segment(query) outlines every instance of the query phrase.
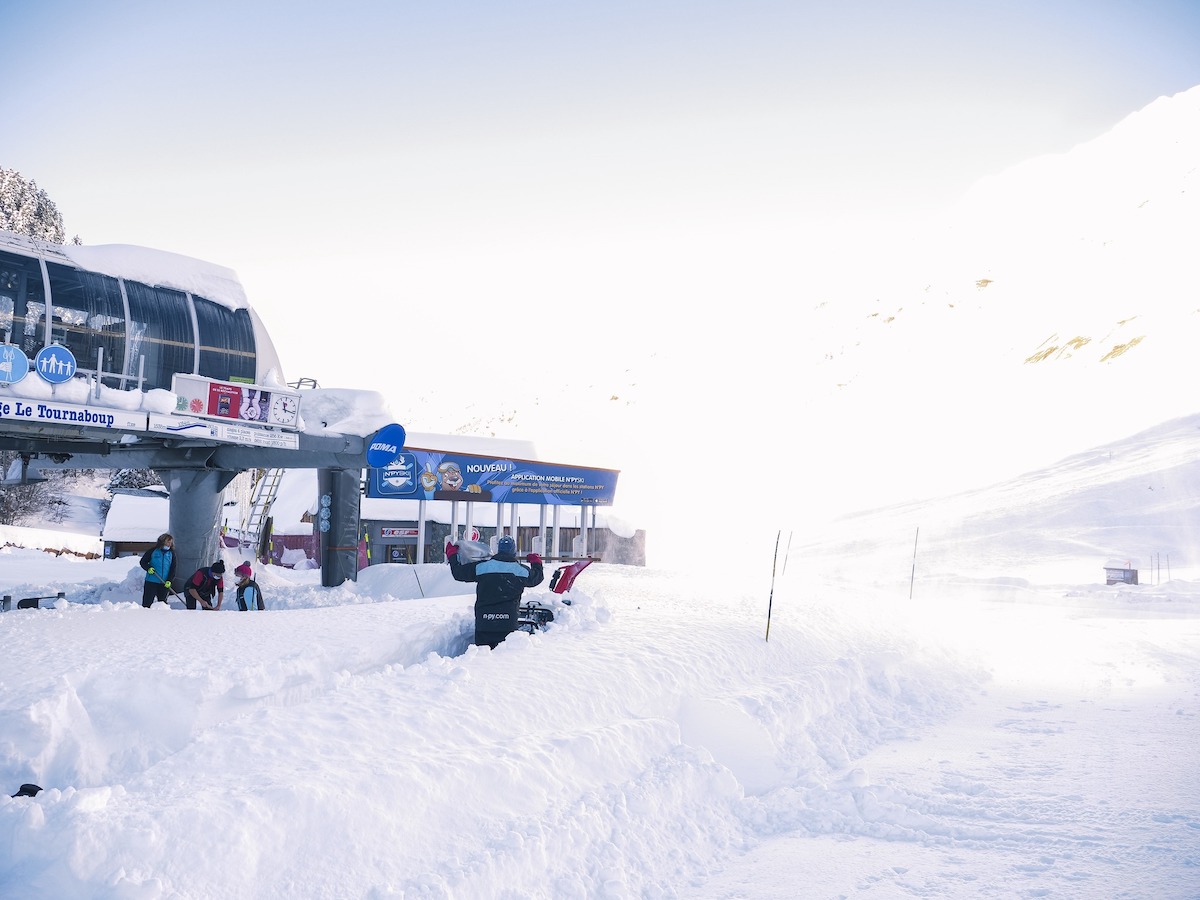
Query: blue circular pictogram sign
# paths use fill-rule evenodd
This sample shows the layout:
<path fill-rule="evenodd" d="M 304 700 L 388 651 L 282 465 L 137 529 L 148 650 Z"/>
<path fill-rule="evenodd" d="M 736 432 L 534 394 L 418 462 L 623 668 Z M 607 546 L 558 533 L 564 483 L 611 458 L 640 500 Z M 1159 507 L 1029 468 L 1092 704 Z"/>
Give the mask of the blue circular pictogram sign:
<path fill-rule="evenodd" d="M 52 384 L 62 384 L 74 377 L 76 370 L 76 361 L 71 351 L 62 345 L 56 344 L 42 348 L 37 354 L 33 363 L 39 375 L 46 381 Z"/>
<path fill-rule="evenodd" d="M 0 383 L 13 384 L 22 380 L 28 372 L 30 365 L 27 356 L 17 347 L 10 344 L 0 345 Z"/>

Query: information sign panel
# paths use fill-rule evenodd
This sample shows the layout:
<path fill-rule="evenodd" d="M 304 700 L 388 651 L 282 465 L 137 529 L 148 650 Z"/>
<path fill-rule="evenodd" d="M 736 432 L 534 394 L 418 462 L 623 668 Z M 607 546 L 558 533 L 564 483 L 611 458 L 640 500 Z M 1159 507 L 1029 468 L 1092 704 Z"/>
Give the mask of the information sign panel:
<path fill-rule="evenodd" d="M 299 429 L 300 392 L 287 389 L 232 382 L 224 382 L 189 374 L 177 374 L 173 376 L 172 389 L 177 398 L 176 413 L 180 415 L 250 423 L 258 425 L 292 429 Z"/>
<path fill-rule="evenodd" d="M 279 449 L 299 449 L 299 434 L 291 431 L 280 431 L 234 422 L 226 422 L 175 415 L 149 414 L 147 430 L 153 433 L 172 435 L 183 438 Z"/>
<path fill-rule="evenodd" d="M 89 407 L 44 400 L 5 397 L 0 399 L 0 418 L 28 423 L 51 424 L 77 427 L 132 431 L 146 431 L 147 414 L 143 412 L 104 407 Z"/>

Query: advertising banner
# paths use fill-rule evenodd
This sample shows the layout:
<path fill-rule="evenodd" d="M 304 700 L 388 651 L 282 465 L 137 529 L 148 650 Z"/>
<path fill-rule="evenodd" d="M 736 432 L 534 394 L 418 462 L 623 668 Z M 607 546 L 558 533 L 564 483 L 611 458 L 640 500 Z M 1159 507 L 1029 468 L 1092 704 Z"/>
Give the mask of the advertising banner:
<path fill-rule="evenodd" d="M 367 496 L 375 498 L 450 500 L 557 505 L 612 505 L 619 471 L 557 464 L 407 448 L 388 467 L 370 470 Z"/>
<path fill-rule="evenodd" d="M 402 538 L 415 540 L 419 534 L 419 530 L 415 527 L 381 527 L 380 532 L 381 538 Z"/>
<path fill-rule="evenodd" d="M 80 427 L 140 431 L 146 430 L 147 414 L 143 412 L 103 407 L 78 406 L 50 401 L 18 398 L 1 398 L 0 403 L 0 418 L 23 422 L 75 426 Z"/>
<path fill-rule="evenodd" d="M 299 393 L 285 388 L 266 388 L 258 385 L 216 381 L 196 375 L 176 374 L 173 378 L 172 389 L 177 397 L 176 414 L 294 429 L 299 429 Z"/>

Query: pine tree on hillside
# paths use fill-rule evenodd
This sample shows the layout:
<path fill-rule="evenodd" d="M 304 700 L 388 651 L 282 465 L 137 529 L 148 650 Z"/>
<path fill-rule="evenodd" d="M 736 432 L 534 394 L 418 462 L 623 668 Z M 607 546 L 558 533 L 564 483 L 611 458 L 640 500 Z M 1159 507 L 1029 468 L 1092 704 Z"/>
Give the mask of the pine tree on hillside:
<path fill-rule="evenodd" d="M 149 469 L 136 469 L 126 468 L 115 471 L 108 484 L 108 488 L 110 495 L 120 490 L 136 490 L 158 485 L 162 485 L 162 481 L 154 471 Z"/>
<path fill-rule="evenodd" d="M 0 487 L 0 525 L 33 525 L 40 521 L 56 521 L 61 519 L 61 513 L 46 482 L 37 481 L 25 484 L 11 484 Z M 4 450 L 0 455 L 0 476 L 15 477 L 20 473 L 19 453 Z"/>
<path fill-rule="evenodd" d="M 44 190 L 39 189 L 33 180 L 26 181 L 16 170 L 0 168 L 0 228 L 46 241 L 61 244 L 65 242 L 65 233 L 61 214 Z"/>

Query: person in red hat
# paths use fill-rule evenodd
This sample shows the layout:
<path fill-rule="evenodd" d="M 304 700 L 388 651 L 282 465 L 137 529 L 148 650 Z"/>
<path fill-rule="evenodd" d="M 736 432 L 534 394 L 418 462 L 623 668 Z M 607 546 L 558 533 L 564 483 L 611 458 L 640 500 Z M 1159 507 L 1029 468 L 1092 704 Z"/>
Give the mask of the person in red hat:
<path fill-rule="evenodd" d="M 235 568 L 235 575 L 237 579 L 237 588 L 236 599 L 239 610 L 244 611 L 265 610 L 261 589 L 254 579 L 252 569 L 248 562 L 244 562 Z"/>

